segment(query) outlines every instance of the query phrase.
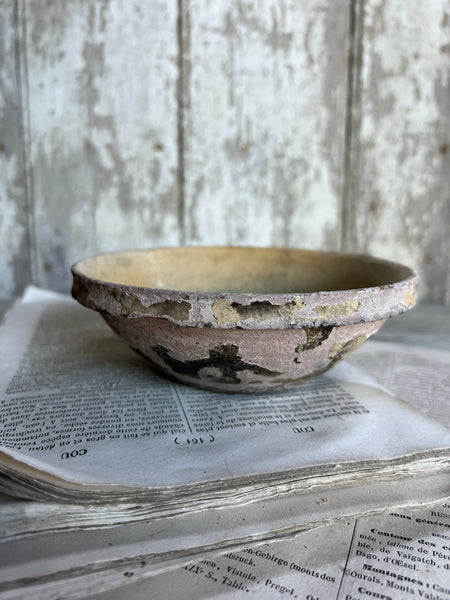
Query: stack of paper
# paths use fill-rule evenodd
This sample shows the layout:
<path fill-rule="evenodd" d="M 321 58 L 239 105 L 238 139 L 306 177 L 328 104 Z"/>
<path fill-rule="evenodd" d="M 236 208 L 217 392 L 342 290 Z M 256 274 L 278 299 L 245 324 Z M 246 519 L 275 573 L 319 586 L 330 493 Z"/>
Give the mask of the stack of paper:
<path fill-rule="evenodd" d="M 370 342 L 354 357 L 359 369 L 344 362 L 329 373 L 289 391 L 259 396 L 214 394 L 179 385 L 159 376 L 115 337 L 97 315 L 56 294 L 31 289 L 7 316 L 0 330 L 0 488 L 9 495 L 33 500 L 4 499 L 0 506 L 0 597 L 80 598 L 95 593 L 220 553 L 233 551 L 292 536 L 323 524 L 346 523 L 348 519 L 403 507 L 434 505 L 448 496 L 449 430 L 387 391 L 395 386 L 388 367 L 403 352 L 396 344 Z M 434 351 L 433 364 L 448 380 L 449 356 L 445 351 Z M 414 380 L 399 383 L 403 396 L 419 387 Z M 265 591 L 281 593 L 279 587 L 267 585 Z"/>

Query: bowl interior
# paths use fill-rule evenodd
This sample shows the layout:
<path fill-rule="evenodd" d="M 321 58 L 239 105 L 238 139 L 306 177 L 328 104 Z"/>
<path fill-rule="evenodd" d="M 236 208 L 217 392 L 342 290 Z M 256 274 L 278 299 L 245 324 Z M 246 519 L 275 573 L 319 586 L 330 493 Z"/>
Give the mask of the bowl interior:
<path fill-rule="evenodd" d="M 232 247 L 184 247 L 120 252 L 101 255 L 85 259 L 75 265 L 76 270 L 83 275 L 97 280 L 136 287 L 154 288 L 208 293 L 225 292 L 264 294 L 283 293 L 303 293 L 366 288 L 392 284 L 410 277 L 413 273 L 409 267 L 370 257 L 294 249 Z"/>

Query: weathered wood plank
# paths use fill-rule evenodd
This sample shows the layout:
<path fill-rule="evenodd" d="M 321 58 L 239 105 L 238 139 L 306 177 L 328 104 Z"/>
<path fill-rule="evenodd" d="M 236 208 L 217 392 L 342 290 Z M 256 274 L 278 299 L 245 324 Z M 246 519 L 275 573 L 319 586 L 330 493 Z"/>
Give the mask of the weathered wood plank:
<path fill-rule="evenodd" d="M 274 245 L 339 249 L 344 153 L 349 4 L 345 1 L 313 0 L 270 0 L 266 2 L 242 0 L 231 3 L 216 3 L 205 0 L 183 0 L 183 50 L 185 205 L 185 224 L 186 240 L 191 243 Z"/>
<path fill-rule="evenodd" d="M 101 251 L 158 245 L 173 245 L 179 242 L 178 209 L 177 104 L 177 7 L 175 1 L 152 0 L 148 2 L 112 0 L 97 2 L 55 2 L 48 0 L 25 0 L 24 10 L 29 98 L 30 169 L 32 173 L 36 246 L 37 284 L 66 292 L 70 285 L 70 264 L 80 257 Z"/>
<path fill-rule="evenodd" d="M 0 22 L 1 26 L 0 45 L 0 275 L 0 299 L 7 299 L 20 293 L 31 278 L 25 174 L 24 141 L 22 130 L 22 110 L 17 33 L 18 21 L 15 3 L 7 0 L 0 0 Z"/>
<path fill-rule="evenodd" d="M 345 249 L 372 253 L 412 264 L 422 276 L 422 297 L 450 301 L 450 150 L 449 79 L 450 17 L 446 0 L 417 0 L 407 10 L 399 0 L 323 0 L 214 3 L 203 0 L 180 0 L 183 27 L 177 29 L 177 2 L 80 1 L 59 3 L 48 0 L 0 0 L 0 273 L 0 298 L 19 293 L 30 278 L 30 237 L 36 284 L 66 291 L 70 283 L 69 266 L 81 255 L 120 248 L 187 243 L 248 244 L 339 248 L 342 236 Z M 354 49 L 353 72 L 346 75 L 349 44 Z M 351 83 L 346 109 L 346 81 Z M 17 29 L 24 33 L 18 48 Z M 178 55 L 177 41 L 182 43 L 182 55 Z M 30 168 L 24 174 L 25 156 Z"/>
<path fill-rule="evenodd" d="M 352 155 L 349 174 L 351 180 L 349 248 L 404 262 L 414 267 L 421 277 L 421 294 L 423 298 L 439 301 L 450 300 L 450 204 L 450 118 L 449 71 L 450 35 L 450 8 L 447 0 L 416 0 L 413 6 L 397 0 L 366 0 L 363 4 L 363 36 L 362 53 L 356 63 L 360 92 L 354 112 Z"/>

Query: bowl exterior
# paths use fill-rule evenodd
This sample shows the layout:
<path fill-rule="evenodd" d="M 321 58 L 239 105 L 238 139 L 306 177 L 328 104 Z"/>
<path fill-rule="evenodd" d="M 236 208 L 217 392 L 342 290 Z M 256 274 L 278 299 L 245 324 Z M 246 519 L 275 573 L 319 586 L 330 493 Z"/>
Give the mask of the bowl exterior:
<path fill-rule="evenodd" d="M 131 347 L 168 375 L 183 383 L 221 392 L 263 392 L 290 387 L 304 379 L 322 373 L 355 350 L 389 318 L 412 308 L 416 301 L 417 276 L 407 267 L 372 257 L 300 250 L 241 248 L 175 248 L 158 254 L 158 250 L 120 252 L 83 259 L 72 267 L 73 279 L 72 295 L 83 305 L 99 312 L 116 333 Z M 165 278 L 165 271 L 183 275 L 182 279 Z M 301 280 L 296 279 L 296 268 L 303 274 Z M 178 289 L 164 289 L 167 284 Z"/>
<path fill-rule="evenodd" d="M 131 348 L 150 361 L 154 366 L 179 382 L 218 392 L 235 393 L 252 393 L 269 392 L 294 386 L 304 379 L 317 375 L 329 369 L 363 344 L 382 324 L 384 320 L 350 325 L 281 330 L 265 329 L 257 330 L 198 328 L 181 326 L 161 318 L 144 317 L 135 319 L 103 314 L 104 319 L 110 326 Z"/>

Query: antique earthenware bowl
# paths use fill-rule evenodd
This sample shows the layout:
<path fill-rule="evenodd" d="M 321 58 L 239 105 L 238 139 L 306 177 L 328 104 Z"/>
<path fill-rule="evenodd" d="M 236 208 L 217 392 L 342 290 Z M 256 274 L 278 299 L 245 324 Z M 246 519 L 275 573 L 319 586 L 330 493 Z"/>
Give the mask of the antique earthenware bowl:
<path fill-rule="evenodd" d="M 322 373 L 355 350 L 390 317 L 409 309 L 415 304 L 417 277 L 408 267 L 366 256 L 293 249 L 236 247 L 186 247 L 117 252 L 86 258 L 73 265 L 73 296 L 82 304 L 99 312 L 120 338 L 159 369 L 181 382 L 211 390 L 229 392 L 263 392 L 289 387 L 308 377 Z"/>

